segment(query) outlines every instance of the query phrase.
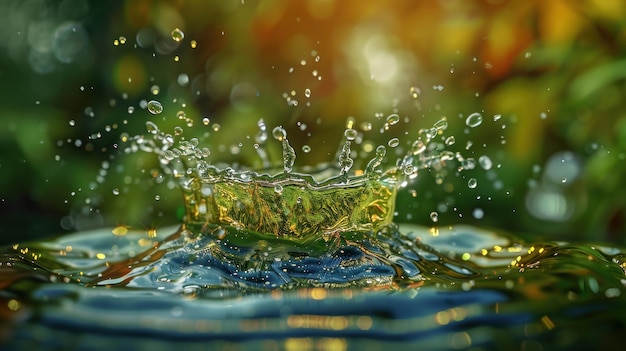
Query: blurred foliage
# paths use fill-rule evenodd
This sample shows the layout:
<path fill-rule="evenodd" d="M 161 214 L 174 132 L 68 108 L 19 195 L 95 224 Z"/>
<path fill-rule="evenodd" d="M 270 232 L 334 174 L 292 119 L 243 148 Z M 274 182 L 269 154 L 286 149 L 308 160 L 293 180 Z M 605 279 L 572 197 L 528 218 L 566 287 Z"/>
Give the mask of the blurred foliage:
<path fill-rule="evenodd" d="M 426 170 L 398 198 L 398 220 L 431 225 L 430 212 L 439 212 L 438 225 L 469 223 L 549 236 L 624 242 L 626 189 L 620 182 L 626 177 L 626 111 L 624 107 L 626 68 L 626 3 L 618 0 L 546 1 L 462 0 L 369 2 L 328 0 L 288 1 L 163 1 L 7 0 L 0 3 L 0 242 L 12 242 L 98 226 L 128 225 L 147 229 L 180 221 L 182 197 L 161 173 L 156 156 L 144 153 L 124 155 L 126 137 L 145 133 L 145 122 L 151 120 L 167 131 L 179 125 L 185 127 L 184 136 L 202 136 L 218 161 L 259 166 L 253 145 L 259 119 L 263 117 L 269 128 L 283 124 L 298 155 L 297 166 L 333 161 L 348 116 L 376 125 L 366 138 L 381 145 L 393 136 L 401 136 L 405 148 L 426 128 L 445 115 L 456 143 L 449 148 L 470 157 L 488 156 L 495 163 L 491 170 L 476 169 L 449 175 L 440 186 Z M 404 121 L 383 135 L 377 131 L 390 113 L 398 113 Z M 153 116 L 145 110 L 145 102 L 154 99 L 163 103 L 164 113 Z M 463 119 L 476 111 L 485 118 L 481 126 L 468 129 Z M 182 42 L 173 40 L 170 32 L 177 27 L 185 33 Z M 280 154 L 279 143 L 268 143 L 275 160 Z M 473 190 L 466 185 L 473 176 L 479 183 Z M 300 151 L 305 144 L 313 149 L 308 153 Z"/>

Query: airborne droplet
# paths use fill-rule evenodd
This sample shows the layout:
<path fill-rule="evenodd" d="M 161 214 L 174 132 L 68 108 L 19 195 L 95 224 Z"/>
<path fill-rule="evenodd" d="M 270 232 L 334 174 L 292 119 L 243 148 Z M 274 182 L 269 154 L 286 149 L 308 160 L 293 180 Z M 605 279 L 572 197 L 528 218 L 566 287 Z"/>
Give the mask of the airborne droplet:
<path fill-rule="evenodd" d="M 171 36 L 174 41 L 179 42 L 183 40 L 184 38 L 184 32 L 178 28 L 176 28 L 171 32 Z"/>
<path fill-rule="evenodd" d="M 488 156 L 484 155 L 479 157 L 478 161 L 481 166 L 484 170 L 488 170 L 492 168 L 493 164 L 491 160 Z"/>
<path fill-rule="evenodd" d="M 438 213 L 433 211 L 433 212 L 430 213 L 430 219 L 435 223 L 439 222 L 438 221 Z"/>
<path fill-rule="evenodd" d="M 351 128 L 345 130 L 344 134 L 347 140 L 351 141 L 355 140 L 358 134 L 356 130 Z"/>
<path fill-rule="evenodd" d="M 397 124 L 400 120 L 400 118 L 398 114 L 392 114 L 387 117 L 386 121 L 389 125 L 393 125 Z"/>
<path fill-rule="evenodd" d="M 416 99 L 418 99 L 419 98 L 421 94 L 421 90 L 417 87 L 410 87 L 410 90 L 409 90 L 411 98 Z"/>
<path fill-rule="evenodd" d="M 388 146 L 393 148 L 397 147 L 400 143 L 400 142 L 398 138 L 393 138 L 388 141 Z"/>
<path fill-rule="evenodd" d="M 465 122 L 467 126 L 474 128 L 482 124 L 483 118 L 481 114 L 479 113 L 472 113 L 467 117 Z"/>
<path fill-rule="evenodd" d="M 468 187 L 472 189 L 473 189 L 477 187 L 477 180 L 474 178 L 470 178 L 468 182 Z"/>
<path fill-rule="evenodd" d="M 272 134 L 275 139 L 279 141 L 283 141 L 286 137 L 286 133 L 285 129 L 279 126 L 277 127 L 276 127 L 272 130 Z"/>
<path fill-rule="evenodd" d="M 155 100 L 148 101 L 147 108 L 149 112 L 155 115 L 160 114 L 163 110 L 163 108 L 160 102 Z"/>

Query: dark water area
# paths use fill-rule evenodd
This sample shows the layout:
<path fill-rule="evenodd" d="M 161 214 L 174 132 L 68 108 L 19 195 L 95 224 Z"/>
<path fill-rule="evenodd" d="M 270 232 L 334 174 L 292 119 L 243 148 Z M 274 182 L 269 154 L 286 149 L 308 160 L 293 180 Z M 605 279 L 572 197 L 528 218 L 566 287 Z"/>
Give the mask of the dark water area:
<path fill-rule="evenodd" d="M 150 239 L 144 232 L 132 231 L 116 236 L 106 229 L 63 236 L 53 240 L 5 247 L 2 251 L 1 262 L 2 349 L 140 349 L 163 350 L 181 346 L 187 349 L 288 350 L 380 350 L 392 347 L 417 347 L 427 349 L 517 350 L 588 349 L 601 345 L 605 349 L 618 349 L 626 321 L 624 295 L 624 252 L 621 248 L 560 242 L 526 243 L 507 234 L 468 226 L 432 228 L 410 225 L 390 226 L 377 232 L 345 234 L 343 238 L 315 243 L 294 241 L 221 226 L 162 228 Z"/>

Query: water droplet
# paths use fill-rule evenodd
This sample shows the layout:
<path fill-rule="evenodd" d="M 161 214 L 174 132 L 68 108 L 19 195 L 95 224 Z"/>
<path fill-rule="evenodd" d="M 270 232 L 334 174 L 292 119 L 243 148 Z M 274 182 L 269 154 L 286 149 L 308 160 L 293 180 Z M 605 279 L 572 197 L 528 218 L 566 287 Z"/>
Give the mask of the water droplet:
<path fill-rule="evenodd" d="M 474 178 L 470 178 L 468 182 L 468 187 L 471 189 L 473 189 L 477 187 L 477 180 Z"/>
<path fill-rule="evenodd" d="M 279 184 L 276 184 L 274 187 L 274 191 L 278 194 L 282 194 L 283 190 L 283 186 Z"/>
<path fill-rule="evenodd" d="M 409 91 L 410 93 L 411 98 L 416 99 L 418 99 L 419 98 L 421 94 L 421 90 L 417 87 L 410 87 Z"/>
<path fill-rule="evenodd" d="M 311 95 L 311 90 L 307 88 L 306 90 L 305 88 L 304 94 L 308 99 Z"/>
<path fill-rule="evenodd" d="M 371 131 L 372 129 L 372 123 L 367 122 L 363 122 L 361 125 L 361 130 L 364 131 Z"/>
<path fill-rule="evenodd" d="M 394 148 L 398 146 L 400 142 L 398 138 L 393 138 L 388 141 L 388 146 Z"/>
<path fill-rule="evenodd" d="M 213 123 L 212 129 L 214 132 L 218 132 L 221 128 L 221 125 L 216 123 L 214 125 Z"/>
<path fill-rule="evenodd" d="M 476 219 L 482 219 L 484 216 L 484 211 L 480 208 L 475 208 L 472 213 L 473 217 Z"/>
<path fill-rule="evenodd" d="M 446 130 L 448 126 L 447 119 L 446 117 L 443 117 L 434 124 L 432 129 L 433 129 L 437 132 L 441 130 L 441 131 Z"/>
<path fill-rule="evenodd" d="M 113 194 L 117 196 L 118 195 L 120 194 L 120 190 L 118 188 L 114 188 L 112 191 Z"/>
<path fill-rule="evenodd" d="M 160 87 L 157 85 L 153 85 L 150 89 L 151 93 L 154 95 L 158 95 L 160 91 Z"/>
<path fill-rule="evenodd" d="M 190 44 L 191 48 L 195 49 L 197 46 L 197 41 L 195 40 L 191 40 Z"/>
<path fill-rule="evenodd" d="M 303 152 L 308 153 L 311 151 L 311 147 L 307 145 L 303 145 L 302 148 Z"/>
<path fill-rule="evenodd" d="M 435 223 L 439 222 L 438 221 L 438 213 L 434 211 L 430 213 L 430 219 Z"/>
<path fill-rule="evenodd" d="M 426 144 L 420 139 L 419 139 L 415 141 L 412 146 L 412 153 L 413 155 L 417 155 L 425 151 L 426 147 Z"/>
<path fill-rule="evenodd" d="M 177 77 L 177 81 L 180 86 L 184 87 L 188 85 L 189 83 L 189 77 L 187 74 L 183 73 L 182 73 Z"/>
<path fill-rule="evenodd" d="M 501 119 L 501 115 L 499 114 L 497 114 L 493 116 L 493 120 L 495 121 L 499 121 L 497 120 Z"/>
<path fill-rule="evenodd" d="M 284 141 L 282 140 L 286 139 L 286 132 L 284 128 L 280 126 L 276 126 L 272 131 L 272 134 L 275 139 L 279 141 Z"/>
<path fill-rule="evenodd" d="M 340 175 L 342 175 L 347 176 L 348 172 L 352 166 L 354 161 L 353 160 L 350 156 L 351 148 L 350 150 L 351 143 L 348 139 L 344 144 L 341 152 L 339 158 Z"/>
<path fill-rule="evenodd" d="M 473 128 L 479 126 L 481 123 L 482 125 L 483 118 L 481 114 L 479 113 L 471 113 L 466 119 L 466 125 Z"/>
<path fill-rule="evenodd" d="M 210 119 L 208 117 L 204 117 L 202 121 L 203 125 L 208 126 L 210 123 Z"/>
<path fill-rule="evenodd" d="M 174 135 L 178 136 L 182 134 L 183 134 L 183 128 L 179 126 L 175 126 L 177 127 L 174 127 Z"/>
<path fill-rule="evenodd" d="M 159 132 L 159 130 L 158 126 L 154 123 L 150 121 L 146 122 L 147 131 L 152 134 L 155 135 Z"/>
<path fill-rule="evenodd" d="M 184 32 L 178 28 L 176 28 L 171 32 L 171 36 L 174 41 L 179 42 L 183 40 L 184 38 Z"/>
<path fill-rule="evenodd" d="M 176 115 L 179 120 L 185 120 L 186 118 L 186 113 L 183 111 L 178 111 Z"/>
<path fill-rule="evenodd" d="M 147 108 L 149 112 L 155 115 L 160 114 L 163 110 L 163 108 L 160 102 L 155 100 L 148 101 Z"/>
<path fill-rule="evenodd" d="M 465 170 L 470 170 L 475 168 L 476 164 L 476 163 L 475 159 L 471 158 L 467 158 L 461 162 L 461 167 Z"/>
<path fill-rule="evenodd" d="M 453 136 L 449 136 L 449 137 L 445 139 L 445 145 L 450 146 L 454 144 L 455 142 L 455 137 Z"/>
<path fill-rule="evenodd" d="M 398 114 L 392 114 L 387 117 L 386 121 L 389 125 L 393 125 L 397 124 L 400 120 L 400 118 Z"/>
<path fill-rule="evenodd" d="M 479 163 L 483 169 L 488 170 L 492 168 L 493 164 L 491 160 L 488 156 L 484 155 L 482 156 L 480 156 L 478 160 Z"/>
<path fill-rule="evenodd" d="M 351 141 L 355 140 L 358 135 L 358 132 L 354 129 L 350 128 L 345 130 L 344 134 L 347 140 Z"/>

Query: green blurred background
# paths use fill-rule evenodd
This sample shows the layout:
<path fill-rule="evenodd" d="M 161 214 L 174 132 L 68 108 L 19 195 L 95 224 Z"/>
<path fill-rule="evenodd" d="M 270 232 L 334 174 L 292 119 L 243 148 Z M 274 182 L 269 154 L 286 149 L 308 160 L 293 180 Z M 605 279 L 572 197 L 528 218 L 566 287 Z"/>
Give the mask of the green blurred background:
<path fill-rule="evenodd" d="M 377 2 L 326 0 L 290 1 L 169 1 L 3 0 L 0 5 L 0 243 L 10 243 L 92 228 L 121 225 L 147 230 L 181 221 L 182 199 L 174 184 L 161 172 L 156 156 L 139 152 L 125 155 L 129 137 L 146 133 L 145 121 L 153 121 L 166 131 L 182 125 L 185 137 L 200 136 L 211 149 L 213 160 L 259 167 L 253 145 L 260 117 L 272 128 L 283 124 L 298 155 L 296 166 L 333 162 L 348 116 L 375 126 L 357 152 L 399 136 L 402 144 L 389 152 L 388 165 L 394 164 L 394 154 L 416 139 L 420 128 L 428 128 L 445 115 L 456 142 L 448 148 L 475 159 L 486 155 L 494 164 L 488 171 L 481 167 L 455 174 L 452 169 L 441 184 L 426 170 L 399 195 L 397 221 L 433 225 L 429 213 L 437 211 L 440 225 L 465 223 L 498 228 L 550 238 L 596 240 L 624 243 L 626 154 L 626 3 L 620 0 L 482 1 L 393 1 Z M 377 132 L 386 117 L 396 112 L 403 120 L 385 133 Z M 164 112 L 153 116 L 144 107 L 149 99 L 162 102 Z M 484 117 L 482 125 L 469 129 L 464 119 L 476 111 Z M 279 143 L 268 142 L 269 153 L 275 157 L 280 154 Z M 177 27 L 185 33 L 181 41 L 173 40 L 171 33 Z M 471 177 L 478 181 L 475 189 L 466 185 Z M 300 151 L 307 144 L 312 152 Z"/>

